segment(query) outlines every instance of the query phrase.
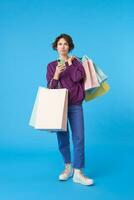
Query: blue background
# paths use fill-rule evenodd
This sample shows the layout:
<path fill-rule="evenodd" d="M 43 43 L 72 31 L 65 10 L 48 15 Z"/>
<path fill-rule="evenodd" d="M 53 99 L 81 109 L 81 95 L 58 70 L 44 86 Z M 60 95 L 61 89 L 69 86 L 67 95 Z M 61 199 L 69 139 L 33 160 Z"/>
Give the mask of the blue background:
<path fill-rule="evenodd" d="M 133 157 L 134 143 L 134 88 L 133 84 L 134 64 L 133 56 L 134 48 L 134 28 L 133 24 L 134 20 L 134 2 L 130 0 L 124 0 L 112 1 L 108 0 L 70 1 L 47 1 L 36 0 L 30 1 L 4 0 L 0 0 L 0 67 L 1 71 L 0 82 L 0 94 L 1 98 L 0 103 L 0 185 L 0 200 L 43 199 L 71 199 L 76 198 L 76 200 L 89 198 L 95 200 L 101 199 L 105 200 L 109 199 L 134 199 L 133 185 L 132 184 L 134 177 L 134 161 Z M 76 48 L 70 53 L 80 57 L 85 54 L 89 56 L 108 76 L 108 82 L 110 86 L 110 91 L 105 95 L 87 103 L 83 104 L 85 124 L 86 152 L 86 163 L 85 174 L 93 178 L 95 182 L 94 186 L 89 187 L 73 183 L 71 179 L 64 183 L 58 181 L 58 176 L 64 167 L 62 159 L 57 147 L 57 142 L 55 134 L 51 134 L 34 129 L 28 125 L 36 95 L 38 86 L 46 86 L 46 67 L 48 63 L 57 58 L 57 52 L 52 50 L 51 44 L 57 36 L 62 33 L 68 33 L 73 39 Z"/>

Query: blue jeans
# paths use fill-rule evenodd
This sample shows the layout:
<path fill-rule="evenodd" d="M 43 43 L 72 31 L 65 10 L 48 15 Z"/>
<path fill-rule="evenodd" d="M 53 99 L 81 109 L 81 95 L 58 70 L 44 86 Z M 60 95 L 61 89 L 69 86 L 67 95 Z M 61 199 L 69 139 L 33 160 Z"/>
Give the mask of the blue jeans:
<path fill-rule="evenodd" d="M 74 168 L 80 169 L 85 167 L 85 161 L 84 136 L 84 122 L 83 109 L 82 104 L 78 104 L 80 105 L 69 105 L 68 108 L 68 117 L 72 133 L 73 149 L 73 154 L 74 158 L 73 165 Z M 61 131 L 56 132 L 58 142 L 58 146 L 64 160 L 64 163 L 71 163 L 71 159 L 70 144 L 69 130 L 68 121 L 67 122 L 67 131 L 65 131 L 59 132 Z"/>

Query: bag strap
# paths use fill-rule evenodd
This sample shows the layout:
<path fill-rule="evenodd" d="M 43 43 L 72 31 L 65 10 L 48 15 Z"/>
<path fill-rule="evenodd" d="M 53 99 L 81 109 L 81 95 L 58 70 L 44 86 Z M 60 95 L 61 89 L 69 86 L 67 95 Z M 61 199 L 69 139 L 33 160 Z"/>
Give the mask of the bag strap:
<path fill-rule="evenodd" d="M 58 81 L 58 89 L 62 88 L 59 80 Z"/>
<path fill-rule="evenodd" d="M 81 63 L 82 63 L 82 58 L 78 57 L 75 56 L 76 59 Z"/>
<path fill-rule="evenodd" d="M 58 84 L 57 88 L 62 88 L 59 80 L 58 79 Z M 53 78 L 52 78 L 49 84 L 49 87 L 47 88 L 51 89 L 50 85 L 51 87 L 51 83 L 53 79 Z"/>

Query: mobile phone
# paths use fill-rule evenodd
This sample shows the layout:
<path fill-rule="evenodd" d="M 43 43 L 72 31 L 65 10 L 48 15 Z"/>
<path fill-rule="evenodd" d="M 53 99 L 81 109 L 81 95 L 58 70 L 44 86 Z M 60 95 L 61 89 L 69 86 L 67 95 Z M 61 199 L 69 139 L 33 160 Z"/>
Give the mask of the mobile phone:
<path fill-rule="evenodd" d="M 58 59 L 58 63 L 63 64 L 65 64 L 65 61 L 62 59 Z"/>

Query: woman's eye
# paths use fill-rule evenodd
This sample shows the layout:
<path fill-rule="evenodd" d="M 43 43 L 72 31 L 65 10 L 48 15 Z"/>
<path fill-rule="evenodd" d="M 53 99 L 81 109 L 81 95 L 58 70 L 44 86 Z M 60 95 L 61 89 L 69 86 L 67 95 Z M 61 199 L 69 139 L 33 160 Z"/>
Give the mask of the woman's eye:
<path fill-rule="evenodd" d="M 62 44 L 64 45 L 69 45 L 67 43 Z M 63 45 L 61 44 L 63 43 L 59 43 L 59 45 Z"/>

